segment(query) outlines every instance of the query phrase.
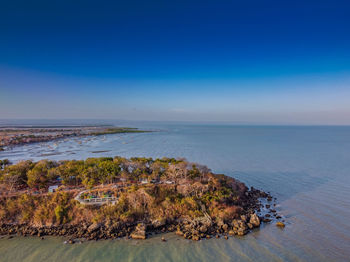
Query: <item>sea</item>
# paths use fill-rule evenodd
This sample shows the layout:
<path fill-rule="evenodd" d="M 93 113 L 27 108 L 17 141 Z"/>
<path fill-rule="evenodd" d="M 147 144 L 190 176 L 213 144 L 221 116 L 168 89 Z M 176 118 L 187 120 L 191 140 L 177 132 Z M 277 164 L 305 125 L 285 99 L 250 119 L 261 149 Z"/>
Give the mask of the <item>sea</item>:
<path fill-rule="evenodd" d="M 245 236 L 204 240 L 197 242 L 183 239 L 172 233 L 153 236 L 144 241 L 123 239 L 95 241 L 71 245 L 63 243 L 65 239 L 58 237 L 47 237 L 43 240 L 35 237 L 0 238 L 0 261 L 80 261 L 84 262 L 91 261 L 316 261 L 350 261 L 350 126 L 273 126 L 239 125 L 204 123 L 107 121 L 79 120 L 16 121 L 2 120 L 0 125 L 59 125 L 108 124 L 133 127 L 155 131 L 147 133 L 117 134 L 95 137 L 73 138 L 57 141 L 17 146 L 0 153 L 0 159 L 8 159 L 13 162 L 28 159 L 35 161 L 42 159 L 62 160 L 67 159 L 85 159 L 89 157 L 114 156 L 132 157 L 137 156 L 158 158 L 165 157 L 185 158 L 189 161 L 206 165 L 215 173 L 222 173 L 236 178 L 250 186 L 270 192 L 277 200 L 277 212 L 283 216 L 287 227 L 280 229 L 274 223 L 266 224 Z M 161 237 L 165 237 L 167 242 L 161 241 Z"/>

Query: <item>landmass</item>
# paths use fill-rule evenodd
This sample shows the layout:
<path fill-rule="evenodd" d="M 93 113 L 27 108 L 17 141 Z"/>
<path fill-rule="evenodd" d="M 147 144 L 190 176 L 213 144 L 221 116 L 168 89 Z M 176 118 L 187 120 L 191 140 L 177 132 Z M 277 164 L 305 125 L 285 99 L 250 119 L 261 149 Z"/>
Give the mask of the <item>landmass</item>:
<path fill-rule="evenodd" d="M 102 126 L 66 126 L 58 127 L 56 126 L 52 127 L 48 126 L 48 127 L 35 126 L 33 127 L 0 127 L 0 151 L 4 151 L 6 147 L 25 144 L 41 142 L 45 142 L 72 137 L 96 136 L 123 133 L 133 133 L 152 132 L 150 131 L 140 130 L 136 128 L 124 127 Z"/>
<path fill-rule="evenodd" d="M 187 239 L 197 240 L 214 237 L 242 236 L 259 227 L 262 222 L 278 221 L 284 225 L 282 219 L 274 209 L 274 199 L 271 195 L 253 187 L 249 188 L 242 182 L 222 174 L 215 174 L 205 166 L 189 162 L 184 159 L 165 158 L 157 159 L 136 157 L 132 158 L 116 157 L 112 158 L 89 158 L 85 160 L 76 160 L 56 161 L 42 160 L 38 162 L 23 161 L 13 165 L 7 161 L 0 162 L 0 235 L 47 236 L 67 236 L 69 243 L 84 240 L 113 239 L 123 237 L 138 239 L 144 239 L 156 233 L 173 232 Z"/>

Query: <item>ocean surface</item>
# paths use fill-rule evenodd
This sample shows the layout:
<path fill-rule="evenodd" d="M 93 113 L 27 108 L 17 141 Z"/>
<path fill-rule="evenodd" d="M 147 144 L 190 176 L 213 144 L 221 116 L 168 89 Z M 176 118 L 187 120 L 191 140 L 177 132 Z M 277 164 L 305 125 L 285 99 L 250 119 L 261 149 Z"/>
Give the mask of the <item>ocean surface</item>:
<path fill-rule="evenodd" d="M 139 156 L 154 157 L 185 157 L 190 161 L 205 164 L 215 172 L 232 176 L 251 186 L 268 191 L 277 198 L 277 210 L 286 219 L 286 226 L 283 230 L 270 223 L 243 237 L 235 237 L 205 240 L 194 242 L 180 238 L 173 234 L 165 234 L 167 242 L 162 242 L 159 235 L 143 241 L 125 240 L 109 240 L 70 245 L 63 245 L 64 238 L 47 237 L 46 239 L 17 237 L 10 239 L 0 239 L 0 261 L 138 261 L 350 261 L 350 127 L 309 126 L 243 126 L 157 123 L 117 122 L 118 125 L 138 127 L 158 131 L 153 133 L 119 134 L 88 138 L 72 139 L 14 147 L 8 151 L 0 152 L 0 159 L 7 158 L 14 162 L 23 159 L 37 160 L 42 159 L 84 159 L 88 157 L 111 156 L 119 155 L 126 157 Z"/>

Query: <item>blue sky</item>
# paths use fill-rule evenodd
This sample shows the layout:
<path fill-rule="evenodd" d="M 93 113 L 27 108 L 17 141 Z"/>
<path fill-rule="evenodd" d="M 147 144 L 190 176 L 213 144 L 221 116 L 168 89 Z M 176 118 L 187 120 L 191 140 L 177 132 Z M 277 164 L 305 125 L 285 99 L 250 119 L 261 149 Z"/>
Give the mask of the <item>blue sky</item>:
<path fill-rule="evenodd" d="M 277 124 L 350 124 L 350 2 L 343 1 L 172 1 L 0 1 L 0 118 L 106 118 L 140 120 L 217 121 Z"/>

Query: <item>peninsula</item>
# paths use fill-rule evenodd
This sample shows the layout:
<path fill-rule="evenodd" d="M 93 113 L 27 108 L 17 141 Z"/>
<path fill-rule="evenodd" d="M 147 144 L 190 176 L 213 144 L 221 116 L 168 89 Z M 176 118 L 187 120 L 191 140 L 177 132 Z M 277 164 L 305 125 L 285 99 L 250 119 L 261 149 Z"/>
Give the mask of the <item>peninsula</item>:
<path fill-rule="evenodd" d="M 29 235 L 42 237 L 48 235 L 69 237 L 70 244 L 79 239 L 93 240 L 126 237 L 137 239 L 144 239 L 153 234 L 171 231 L 187 239 L 198 240 L 215 236 L 227 238 L 231 235 L 243 236 L 253 229 L 259 227 L 262 222 L 270 222 L 273 218 L 277 221 L 281 219 L 273 208 L 273 199 L 268 193 L 247 186 L 235 179 L 221 174 L 215 174 L 205 166 L 189 162 L 184 159 L 165 158 L 157 159 L 136 157 L 128 159 L 121 157 L 107 158 L 89 158 L 85 160 L 54 161 L 42 160 L 38 162 L 24 161 L 12 165 L 7 161 L 0 165 L 0 235 L 10 234 Z M 260 216 L 264 209 L 272 214 L 266 214 L 269 218 Z"/>
<path fill-rule="evenodd" d="M 140 130 L 136 128 L 124 127 L 120 127 L 108 126 L 104 125 L 102 126 L 49 126 L 13 127 L 0 127 L 0 151 L 3 151 L 7 147 L 18 145 L 41 142 L 45 142 L 72 137 L 97 136 L 101 135 L 105 135 L 121 133 L 133 133 L 152 132 L 150 131 Z"/>

